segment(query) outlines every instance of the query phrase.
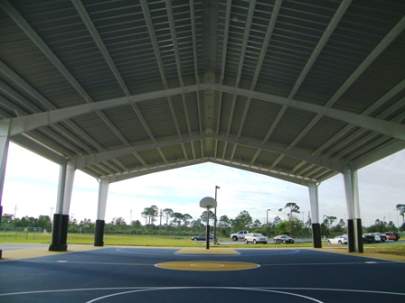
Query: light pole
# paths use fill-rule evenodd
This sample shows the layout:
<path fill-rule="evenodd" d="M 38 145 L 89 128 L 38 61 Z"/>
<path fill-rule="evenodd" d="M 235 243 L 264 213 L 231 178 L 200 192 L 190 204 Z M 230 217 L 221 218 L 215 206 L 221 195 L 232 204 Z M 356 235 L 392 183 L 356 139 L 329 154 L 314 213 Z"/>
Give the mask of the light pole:
<path fill-rule="evenodd" d="M 214 211 L 214 244 L 215 244 L 219 243 L 217 241 L 216 231 L 217 227 L 217 203 L 216 205 Z M 215 188 L 215 201 L 217 202 L 217 190 L 221 188 L 220 187 L 216 185 Z"/>
<path fill-rule="evenodd" d="M 270 224 L 269 223 L 269 213 L 271 210 L 272 209 L 267 209 L 266 212 L 266 225 Z"/>

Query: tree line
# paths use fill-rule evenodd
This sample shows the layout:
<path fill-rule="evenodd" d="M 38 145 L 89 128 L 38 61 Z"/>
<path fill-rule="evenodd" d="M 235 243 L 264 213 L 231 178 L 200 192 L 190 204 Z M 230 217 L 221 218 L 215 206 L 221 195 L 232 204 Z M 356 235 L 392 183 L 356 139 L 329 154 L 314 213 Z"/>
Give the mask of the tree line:
<path fill-rule="evenodd" d="M 138 219 L 127 223 L 123 217 L 117 217 L 106 223 L 105 228 L 105 233 L 130 234 L 190 235 L 203 234 L 208 216 L 210 220 L 209 224 L 213 226 L 215 214 L 211 211 L 203 211 L 199 217 L 193 218 L 189 213 L 182 213 L 169 208 L 159 209 L 156 205 L 152 205 L 143 209 L 141 215 L 144 221 L 143 224 Z M 245 210 L 241 211 L 236 217 L 232 218 L 227 215 L 220 215 L 217 221 L 217 226 L 218 236 L 227 237 L 233 232 L 241 230 L 247 230 L 262 233 L 268 236 L 273 236 L 279 234 L 288 234 L 295 237 L 311 237 L 312 232 L 311 227 L 311 220 L 309 217 L 305 222 L 297 217 L 300 212 L 300 207 L 296 203 L 290 202 L 278 211 L 284 210 L 287 218 L 283 219 L 279 216 L 275 216 L 272 221 L 264 223 L 257 219 L 253 219 L 249 212 Z M 20 218 L 15 218 L 12 215 L 4 214 L 0 226 L 0 230 L 7 231 L 51 231 L 51 218 L 43 214 L 37 218 L 28 216 Z M 325 237 L 331 237 L 346 233 L 346 221 L 333 216 L 325 215 L 321 221 L 321 234 Z M 71 217 L 69 224 L 69 232 L 78 233 L 93 233 L 95 229 L 95 223 L 89 219 L 78 220 Z M 376 232 L 399 231 L 392 221 L 388 222 L 378 219 L 372 225 L 364 228 L 364 232 Z M 405 232 L 405 224 L 399 229 Z M 405 206 L 402 215 L 405 213 Z"/>

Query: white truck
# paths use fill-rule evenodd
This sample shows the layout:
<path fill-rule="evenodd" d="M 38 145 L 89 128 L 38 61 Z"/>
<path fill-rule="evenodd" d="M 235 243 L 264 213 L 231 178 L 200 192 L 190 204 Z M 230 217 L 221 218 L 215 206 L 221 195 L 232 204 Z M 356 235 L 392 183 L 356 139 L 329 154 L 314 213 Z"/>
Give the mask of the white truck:
<path fill-rule="evenodd" d="M 244 240 L 246 235 L 247 233 L 248 235 L 248 231 L 244 230 L 242 231 L 240 231 L 236 233 L 232 233 L 230 236 L 230 237 L 233 241 Z"/>

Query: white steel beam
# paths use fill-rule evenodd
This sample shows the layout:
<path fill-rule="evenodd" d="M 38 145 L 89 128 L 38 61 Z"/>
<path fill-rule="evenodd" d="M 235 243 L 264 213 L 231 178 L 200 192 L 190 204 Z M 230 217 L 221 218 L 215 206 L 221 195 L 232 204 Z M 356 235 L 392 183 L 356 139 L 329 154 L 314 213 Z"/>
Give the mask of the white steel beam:
<path fill-rule="evenodd" d="M 183 91 L 191 92 L 195 92 L 199 89 L 206 89 L 208 85 L 190 85 L 183 88 L 176 88 L 139 94 L 128 97 L 122 97 L 91 103 L 84 104 L 57 109 L 44 112 L 27 115 L 9 119 L 11 122 L 11 130 L 10 135 L 12 136 L 33 130 L 41 127 L 46 126 L 72 118 L 81 115 L 92 112 L 127 105 L 128 103 L 135 103 L 179 94 Z"/>
<path fill-rule="evenodd" d="M 231 94 L 235 92 L 240 95 L 257 99 L 267 102 L 276 104 L 285 105 L 294 108 L 319 114 L 343 121 L 350 124 L 377 132 L 378 133 L 402 140 L 405 140 L 405 125 L 379 119 L 364 115 L 322 106 L 279 96 L 260 92 L 223 85 L 214 84 L 214 89 Z"/>
<path fill-rule="evenodd" d="M 331 170 L 338 171 L 342 171 L 346 163 L 338 161 L 334 159 L 324 157 L 320 156 L 313 156 L 311 152 L 307 150 L 299 148 L 292 148 L 287 150 L 287 145 L 277 143 L 269 142 L 264 143 L 260 140 L 255 139 L 251 138 L 246 138 L 234 136 L 222 136 L 220 135 L 215 138 L 221 141 L 242 145 L 256 149 L 260 149 L 264 151 L 283 153 L 292 158 L 300 160 L 304 160 L 317 166 L 320 166 Z"/>
<path fill-rule="evenodd" d="M 118 83 L 121 88 L 126 96 L 129 97 L 131 94 L 122 76 L 114 62 L 98 31 L 93 23 L 84 6 L 81 0 L 71 0 L 79 15 L 92 37 L 102 55 L 104 59 L 107 63 Z M 147 134 L 152 140 L 156 141 L 156 140 L 151 130 L 143 116 L 139 108 L 136 103 L 130 103 L 131 106 L 135 114 L 142 125 L 144 129 Z M 164 161 L 167 162 L 166 158 L 160 148 L 158 151 Z"/>
<path fill-rule="evenodd" d="M 384 50 L 388 48 L 395 39 L 404 31 L 405 27 L 405 17 L 403 17 L 385 36 L 380 42 L 366 58 L 357 68 L 351 75 L 341 86 L 336 92 L 328 101 L 325 105 L 325 107 L 332 107 L 343 95 L 351 86 L 368 68 L 381 54 Z M 293 142 L 296 143 L 303 138 L 303 136 L 309 132 L 316 123 L 322 118 L 322 114 L 318 114 L 299 135 Z M 343 129 L 324 144 L 320 147 L 318 153 L 340 138 L 350 130 L 348 125 L 345 129 Z M 365 114 L 372 111 L 370 107 L 370 109 L 366 109 Z M 378 101 L 377 104 L 382 101 Z"/>
<path fill-rule="evenodd" d="M 296 94 L 304 81 L 310 70 L 328 41 L 334 31 L 350 5 L 352 1 L 350 0 L 345 0 L 341 2 L 339 7 L 326 28 L 323 33 L 296 81 L 287 98 L 293 99 Z M 276 128 L 278 124 L 281 120 L 288 107 L 287 105 L 283 105 L 269 129 L 265 136 L 264 141 L 268 141 L 270 137 Z M 289 145 L 294 146 L 298 141 L 301 138 L 307 133 L 307 129 L 312 128 L 316 124 L 315 117 L 300 133 L 294 141 Z M 274 168 L 282 159 L 284 155 L 280 155 L 272 165 Z"/>
<path fill-rule="evenodd" d="M 172 0 L 165 1 L 166 5 L 167 13 L 169 22 L 169 26 L 175 55 L 176 66 L 179 82 L 181 87 L 184 87 L 184 83 L 182 74 L 181 63 L 179 52 L 179 48 L 177 40 L 177 36 L 175 26 L 175 22 L 173 16 Z M 190 119 L 188 110 L 185 98 L 185 94 L 182 94 L 182 101 L 183 109 L 185 114 L 186 126 L 190 136 L 192 131 L 191 128 Z M 191 147 L 192 155 L 195 160 L 196 157 L 195 149 L 193 143 L 191 143 Z"/>
<path fill-rule="evenodd" d="M 38 48 L 52 64 L 62 75 L 76 91 L 82 98 L 86 103 L 91 104 L 95 102 L 92 99 L 81 85 L 73 75 L 69 71 L 59 58 L 55 54 L 38 34 L 17 10 L 9 3 L 10 2 L 6 0 L 4 1 L 0 1 L 0 6 L 7 14 L 20 28 L 27 36 Z M 125 144 L 129 143 L 126 139 L 104 113 L 96 109 L 95 111 L 97 115 L 107 126 L 115 136 L 121 140 Z"/>
<path fill-rule="evenodd" d="M 215 163 L 248 171 L 265 175 L 271 177 L 294 183 L 300 185 L 307 186 L 313 184 L 317 182 L 317 180 L 303 177 L 292 174 L 278 170 L 271 169 L 259 166 L 251 165 L 246 163 L 242 163 L 237 161 L 232 161 L 224 159 L 216 158 L 209 158 L 208 162 L 209 161 Z"/>
<path fill-rule="evenodd" d="M 232 0 L 226 0 L 226 6 L 225 21 L 223 43 L 221 60 L 220 65 L 221 63 L 221 71 L 219 80 L 219 84 L 222 84 L 225 76 L 226 62 L 227 54 L 227 50 L 229 35 L 229 29 L 231 20 Z M 217 115 L 216 124 L 216 135 L 218 135 L 220 130 L 221 120 L 222 105 L 223 93 L 220 91 L 219 95 Z M 214 150 L 214 157 L 217 157 L 218 145 L 218 140 L 216 140 Z"/>
<path fill-rule="evenodd" d="M 325 154 L 327 155 L 334 154 L 336 150 L 338 150 L 343 147 L 346 147 L 340 151 L 341 152 L 336 153 L 336 157 L 341 157 L 359 149 L 360 146 L 367 142 L 377 138 L 380 135 L 373 133 L 363 136 L 367 134 L 367 130 L 363 129 L 358 129 L 358 130 L 346 137 L 337 144 L 333 146 L 334 147 Z M 380 114 L 376 115 L 376 117 L 381 119 L 385 119 L 391 116 L 405 104 L 405 97 L 398 100 L 398 101 L 382 111 Z M 398 123 L 402 123 L 402 120 L 405 119 L 405 113 L 403 112 L 392 119 L 390 121 Z"/>
<path fill-rule="evenodd" d="M 49 110 L 57 109 L 56 108 L 53 103 L 46 98 L 6 64 L 0 60 L 0 74 L 4 75 L 8 79 L 17 87 L 23 91 L 27 95 Z M 72 132 L 81 138 L 85 139 L 85 142 L 88 143 L 96 149 L 101 150 L 103 149 L 101 145 L 92 138 L 82 129 L 73 122 L 74 121 L 65 120 L 64 123 Z M 67 132 L 64 129 L 55 125 L 56 131 L 65 136 Z M 30 111 L 37 112 L 37 108 L 33 106 L 30 106 Z M 83 142 L 78 142 L 78 139 L 73 141 L 83 147 Z M 27 137 L 26 133 L 22 134 Z M 55 156 L 50 159 L 54 160 Z M 61 161 L 57 160 L 58 164 Z M 13 140 L 15 141 L 15 137 Z"/>
<path fill-rule="evenodd" d="M 258 81 L 265 56 L 267 52 L 276 23 L 282 3 L 282 0 L 276 0 L 274 5 L 266 32 L 263 42 L 263 46 L 262 46 L 256 66 L 252 82 L 250 88 L 253 91 L 256 87 L 257 81 Z M 238 131 L 237 136 L 240 137 L 245 123 L 252 99 L 248 98 L 246 102 L 242 116 L 241 122 Z M 235 144 L 231 155 L 231 159 L 233 159 L 237 148 L 237 144 Z"/>
<path fill-rule="evenodd" d="M 242 45 L 239 59 L 238 68 L 234 87 L 239 87 L 243 69 L 246 51 L 249 39 L 249 35 L 251 28 L 253 20 L 254 13 L 256 2 L 255 0 L 251 0 L 249 3 L 247 18 L 245 25 L 243 37 L 242 41 Z M 237 94 L 233 94 L 230 113 L 229 115 L 227 128 L 226 130 L 226 134 L 229 135 L 233 120 L 236 103 L 238 96 Z M 223 148 L 223 153 L 222 158 L 225 158 L 228 143 L 226 141 Z"/>
<path fill-rule="evenodd" d="M 389 101 L 396 95 L 405 89 L 405 80 L 402 80 L 374 103 L 361 113 L 363 115 L 368 115 L 370 114 Z M 333 144 L 339 139 L 346 135 L 350 131 L 356 127 L 352 125 L 347 125 L 320 146 L 314 151 L 314 155 L 318 155 L 327 148 Z M 389 107 L 388 109 L 384 110 L 381 114 L 377 115 L 377 118 L 385 119 L 392 113 L 401 107 L 403 100 L 402 100 Z M 300 162 L 294 169 L 294 171 L 298 170 L 305 162 Z M 338 145 L 347 144 L 347 137 L 342 141 L 340 141 Z M 360 133 L 365 134 L 362 130 L 355 133 Z M 336 145 L 334 145 L 334 149 L 336 149 Z"/>
<path fill-rule="evenodd" d="M 76 157 L 71 159 L 72 163 L 73 161 L 78 168 L 83 168 L 93 164 L 116 158 L 122 156 L 128 155 L 137 152 L 148 150 L 156 149 L 164 147 L 187 143 L 191 143 L 196 140 L 201 140 L 202 136 L 199 134 L 193 134 L 193 132 L 191 136 L 185 136 L 181 138 L 177 136 L 173 136 L 161 138 L 157 141 L 145 141 L 134 144 L 130 146 L 125 146 L 112 149 L 100 152 Z"/>
<path fill-rule="evenodd" d="M 140 0 L 142 10 L 149 35 L 152 45 L 154 53 L 158 66 L 164 89 L 168 89 L 168 85 L 166 77 L 158 43 L 153 23 L 152 24 L 152 19 L 149 8 L 149 5 L 146 0 Z M 182 135 L 179 126 L 178 119 L 174 109 L 172 99 L 168 96 L 168 103 L 170 111 L 174 124 L 177 134 L 181 139 Z M 185 159 L 188 159 L 188 157 L 184 144 L 181 145 Z"/>
<path fill-rule="evenodd" d="M 192 35 L 193 53 L 194 75 L 196 84 L 199 85 L 200 81 L 198 69 L 198 60 L 197 49 L 196 32 L 195 15 L 194 4 L 194 0 L 189 0 L 190 14 L 191 29 Z M 197 101 L 196 99 L 197 107 L 198 119 L 199 131 L 201 135 L 203 132 L 202 119 L 203 121 L 202 114 L 202 110 L 201 106 L 200 93 L 196 91 L 196 95 Z M 201 156 L 204 157 L 204 143 L 202 139 L 200 142 L 201 154 Z"/>
<path fill-rule="evenodd" d="M 183 161 L 170 162 L 165 164 L 157 165 L 153 165 L 147 166 L 121 173 L 103 176 L 104 179 L 111 183 L 126 180 L 132 178 L 141 176 L 153 173 L 158 172 L 164 171 L 172 169 L 184 167 L 188 166 L 202 163 L 207 162 L 207 158 L 200 158 L 202 159 L 182 160 Z"/>

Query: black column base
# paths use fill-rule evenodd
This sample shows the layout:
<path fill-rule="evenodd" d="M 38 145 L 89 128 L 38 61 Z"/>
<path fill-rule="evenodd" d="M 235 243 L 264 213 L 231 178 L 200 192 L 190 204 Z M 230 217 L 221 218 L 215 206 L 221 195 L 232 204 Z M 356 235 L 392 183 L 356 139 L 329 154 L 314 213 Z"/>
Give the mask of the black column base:
<path fill-rule="evenodd" d="M 0 261 L 2 258 L 2 250 L 0 248 Z"/>
<path fill-rule="evenodd" d="M 67 249 L 67 238 L 69 215 L 59 214 L 54 214 L 53 222 L 52 241 L 51 245 L 49 246 L 49 250 L 52 251 L 66 251 Z"/>
<path fill-rule="evenodd" d="M 355 252 L 355 238 L 354 223 L 353 219 L 348 219 L 347 221 L 348 227 L 347 225 L 348 235 L 348 251 L 351 252 Z"/>
<path fill-rule="evenodd" d="M 321 228 L 319 223 L 313 223 L 312 226 L 313 243 L 313 247 L 316 248 L 322 248 L 321 235 Z"/>
<path fill-rule="evenodd" d="M 362 223 L 360 218 L 357 218 L 356 221 L 357 227 L 357 231 L 358 251 L 359 253 L 363 253 L 364 251 L 363 245 L 362 230 Z"/>
<path fill-rule="evenodd" d="M 96 220 L 95 233 L 94 247 L 95 246 L 104 246 L 104 242 L 103 239 L 104 235 L 104 231 L 105 221 L 103 220 Z"/>
<path fill-rule="evenodd" d="M 206 230 L 206 248 L 207 250 L 210 249 L 210 227 L 207 223 Z"/>

